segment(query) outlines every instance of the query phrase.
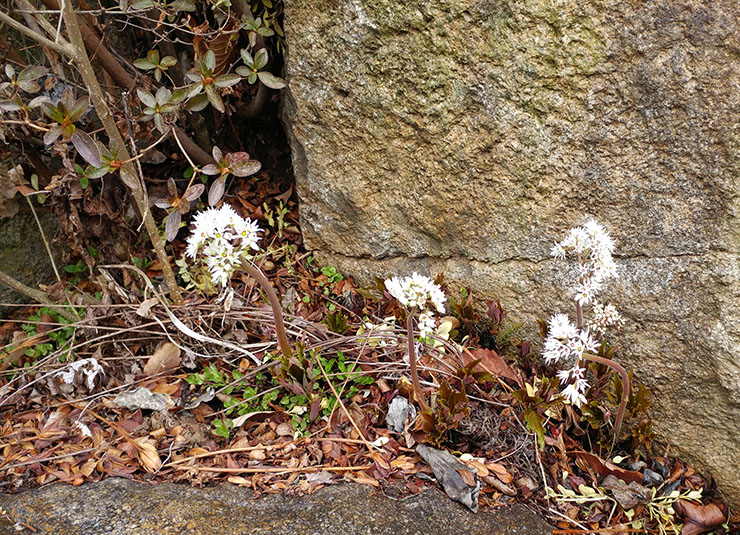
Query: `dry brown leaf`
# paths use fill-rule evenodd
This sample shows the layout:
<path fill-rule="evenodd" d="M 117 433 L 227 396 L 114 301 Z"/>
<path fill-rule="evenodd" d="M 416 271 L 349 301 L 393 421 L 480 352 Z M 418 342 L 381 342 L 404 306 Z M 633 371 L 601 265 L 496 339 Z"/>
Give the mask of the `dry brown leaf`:
<path fill-rule="evenodd" d="M 180 366 L 181 358 L 180 359 L 181 349 L 171 342 L 167 342 L 159 347 L 149 359 L 144 367 L 143 373 L 147 376 L 152 376 L 167 371 L 175 369 Z"/>
<path fill-rule="evenodd" d="M 583 451 L 573 452 L 589 465 L 593 471 L 603 477 L 613 475 L 618 478 L 629 483 L 633 482 L 641 485 L 643 480 L 642 474 L 636 471 L 626 470 L 615 465 L 612 462 L 604 460 L 593 454 Z"/>
<path fill-rule="evenodd" d="M 471 471 L 463 469 L 458 469 L 457 472 L 461 477 L 465 484 L 472 488 L 476 486 L 475 474 Z"/>
<path fill-rule="evenodd" d="M 136 455 L 144 469 L 149 472 L 156 472 L 161 466 L 161 460 L 157 451 L 156 446 L 152 440 L 144 437 L 133 440 L 136 451 Z"/>
<path fill-rule="evenodd" d="M 98 462 L 92 459 L 86 462 L 79 468 L 79 472 L 83 474 L 84 476 L 89 477 L 95 469 Z"/>
<path fill-rule="evenodd" d="M 702 505 L 683 500 L 678 500 L 674 506 L 679 515 L 685 519 L 685 522 L 680 535 L 697 535 L 704 533 L 720 526 L 725 522 L 725 515 L 719 507 L 713 503 Z"/>
<path fill-rule="evenodd" d="M 518 373 L 507 364 L 495 351 L 488 349 L 476 349 L 471 352 L 464 352 L 463 354 L 467 361 L 472 361 L 471 356 L 475 359 L 481 359 L 476 368 L 480 368 L 496 377 L 503 377 L 511 380 L 520 386 L 524 386 L 522 380 Z"/>
<path fill-rule="evenodd" d="M 481 477 L 489 475 L 489 471 L 487 467 L 482 463 L 474 459 L 464 463 L 469 466 L 476 469 L 479 476 Z"/>
<path fill-rule="evenodd" d="M 231 476 L 227 478 L 228 482 L 236 485 L 243 486 L 251 486 L 251 484 L 250 480 L 240 476 Z"/>

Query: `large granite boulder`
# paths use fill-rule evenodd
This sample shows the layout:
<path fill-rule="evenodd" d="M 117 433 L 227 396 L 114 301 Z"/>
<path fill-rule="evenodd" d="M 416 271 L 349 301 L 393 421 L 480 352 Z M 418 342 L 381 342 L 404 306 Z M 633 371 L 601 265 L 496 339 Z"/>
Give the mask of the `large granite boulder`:
<path fill-rule="evenodd" d="M 288 44 L 284 117 L 291 141 L 306 245 L 325 261 L 360 278 L 419 270 L 472 286 L 480 299 L 496 297 L 525 323 L 572 309 L 565 266 L 549 257 L 550 246 L 588 214 L 609 225 L 616 238 L 621 277 L 607 295 L 627 316 L 618 355 L 655 394 L 655 429 L 682 454 L 718 479 L 734 503 L 740 503 L 740 208 L 740 5 L 736 0 L 639 2 L 611 0 L 430 0 L 416 3 L 385 0 L 285 0 L 285 27 Z"/>

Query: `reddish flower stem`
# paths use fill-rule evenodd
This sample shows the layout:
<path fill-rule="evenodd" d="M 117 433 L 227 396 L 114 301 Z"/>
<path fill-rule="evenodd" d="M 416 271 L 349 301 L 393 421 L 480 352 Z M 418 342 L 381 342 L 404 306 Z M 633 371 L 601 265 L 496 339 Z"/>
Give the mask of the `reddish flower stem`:
<path fill-rule="evenodd" d="M 281 351 L 286 358 L 292 358 L 292 350 L 287 338 L 286 331 L 283 319 L 281 306 L 276 293 L 269 281 L 259 268 L 246 259 L 242 259 L 241 265 L 244 271 L 258 282 L 267 295 L 271 307 L 273 312 L 278 343 Z"/>
<path fill-rule="evenodd" d="M 619 364 L 614 361 L 598 356 L 586 353 L 582 354 L 584 359 L 603 364 L 609 367 L 620 375 L 622 380 L 622 398 L 618 410 L 615 422 L 615 441 L 618 440 L 626 409 L 627 402 L 631 391 L 631 386 L 628 372 Z"/>
<path fill-rule="evenodd" d="M 408 311 L 407 318 L 408 353 L 409 355 L 410 369 L 414 391 L 414 395 L 417 399 L 417 401 L 423 412 L 426 412 L 430 410 L 428 405 L 427 405 L 422 393 L 417 371 L 415 349 L 415 344 L 413 326 L 413 311 Z"/>

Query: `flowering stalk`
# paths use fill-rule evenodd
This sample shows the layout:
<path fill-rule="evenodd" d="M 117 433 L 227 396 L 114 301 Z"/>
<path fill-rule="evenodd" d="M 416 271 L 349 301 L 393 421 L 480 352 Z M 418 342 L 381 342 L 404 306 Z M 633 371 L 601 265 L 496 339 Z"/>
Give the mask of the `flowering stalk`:
<path fill-rule="evenodd" d="M 259 250 L 258 243 L 260 230 L 256 222 L 240 217 L 230 205 L 224 204 L 218 209 L 212 208 L 198 214 L 194 218 L 194 228 L 187 241 L 186 255 L 193 258 L 200 257 L 210 273 L 212 280 L 226 287 L 233 273 L 240 268 L 256 280 L 267 295 L 273 313 L 279 348 L 285 357 L 290 358 L 293 354 L 287 338 L 280 302 L 270 283 L 261 270 L 250 261 L 251 250 Z"/>
<path fill-rule="evenodd" d="M 408 354 L 409 354 L 410 371 L 414 390 L 414 395 L 423 412 L 429 411 L 429 406 L 427 405 L 422 393 L 417 371 L 415 351 L 415 344 L 413 326 L 413 311 L 408 311 L 407 317 Z"/>
<path fill-rule="evenodd" d="M 552 248 L 552 256 L 564 260 L 570 253 L 576 257 L 578 268 L 578 282 L 575 299 L 576 325 L 572 325 L 565 314 L 554 315 L 550 320 L 548 336 L 545 341 L 543 356 L 547 362 L 572 361 L 572 368 L 561 370 L 558 374 L 561 384 L 569 383 L 561 393 L 578 407 L 585 402 L 584 392 L 589 385 L 585 378 L 584 360 L 589 360 L 606 365 L 621 376 L 623 387 L 622 397 L 615 422 L 615 441 L 619 436 L 631 388 L 629 376 L 622 366 L 611 360 L 595 355 L 598 345 L 591 333 L 591 329 L 603 335 L 607 327 L 620 325 L 622 320 L 615 308 L 610 304 L 605 306 L 595 301 L 595 296 L 601 289 L 605 280 L 617 276 L 615 263 L 612 257 L 614 242 L 605 228 L 593 219 L 589 219 L 583 226 L 571 229 L 565 239 Z M 583 305 L 593 302 L 594 320 L 587 328 L 584 323 Z"/>
<path fill-rule="evenodd" d="M 281 306 L 277 296 L 272 286 L 261 270 L 247 259 L 242 259 L 241 264 L 241 268 L 258 282 L 267 295 L 271 307 L 273 312 L 276 332 L 279 346 L 284 356 L 288 359 L 292 357 L 292 350 L 287 338 L 286 331 L 283 319 Z"/>
<path fill-rule="evenodd" d="M 413 275 L 402 279 L 395 277 L 385 281 L 385 286 L 389 293 L 403 305 L 407 312 L 407 324 L 408 350 L 410 369 L 414 391 L 414 396 L 424 413 L 430 410 L 422 394 L 416 363 L 414 331 L 413 321 L 415 313 L 420 310 L 420 330 L 424 338 L 434 323 L 431 310 L 427 310 L 428 306 L 432 306 L 440 313 L 444 312 L 444 305 L 445 297 L 440 287 L 427 277 L 414 273 Z"/>

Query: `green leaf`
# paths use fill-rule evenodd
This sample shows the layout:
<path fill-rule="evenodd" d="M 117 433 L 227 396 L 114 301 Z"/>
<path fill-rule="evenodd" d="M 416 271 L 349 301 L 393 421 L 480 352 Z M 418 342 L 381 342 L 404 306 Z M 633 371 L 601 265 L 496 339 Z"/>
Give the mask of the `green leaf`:
<path fill-rule="evenodd" d="M 196 7 L 194 3 L 188 0 L 177 0 L 169 5 L 177 10 L 189 12 L 195 11 Z"/>
<path fill-rule="evenodd" d="M 154 7 L 154 3 L 153 0 L 134 0 L 130 5 L 131 8 L 137 10 L 144 10 L 149 9 Z"/>
<path fill-rule="evenodd" d="M 240 54 L 244 63 L 248 65 L 249 66 L 253 66 L 254 64 L 254 60 L 248 49 L 245 48 L 240 50 Z"/>
<path fill-rule="evenodd" d="M 161 106 L 169 102 L 172 95 L 171 91 L 165 87 L 160 87 L 157 91 L 155 95 L 155 100 L 157 105 Z"/>
<path fill-rule="evenodd" d="M 86 97 L 82 97 L 76 100 L 69 111 L 69 118 L 73 121 L 77 121 L 84 114 L 87 109 L 89 105 L 89 99 Z"/>
<path fill-rule="evenodd" d="M 80 179 L 80 185 L 83 190 L 87 189 L 89 182 L 88 178 L 86 176 L 82 176 Z"/>
<path fill-rule="evenodd" d="M 147 91 L 137 88 L 136 92 L 139 98 L 144 105 L 150 107 L 155 107 L 157 103 L 156 98 L 152 94 Z"/>
<path fill-rule="evenodd" d="M 269 57 L 266 48 L 262 48 L 255 54 L 254 59 L 255 69 L 258 70 L 264 67 L 268 62 Z"/>
<path fill-rule="evenodd" d="M 147 59 L 154 65 L 158 65 L 160 61 L 159 60 L 160 56 L 158 50 L 154 49 L 153 50 L 149 50 L 147 53 Z"/>
<path fill-rule="evenodd" d="M 170 67 L 174 66 L 177 62 L 177 59 L 173 56 L 166 56 L 160 61 L 160 66 L 165 67 Z"/>
<path fill-rule="evenodd" d="M 218 88 L 229 87 L 235 85 L 241 81 L 241 76 L 234 74 L 226 74 L 216 78 L 213 82 L 213 85 Z"/>
<path fill-rule="evenodd" d="M 212 50 L 208 50 L 203 58 L 203 62 L 208 69 L 212 72 L 216 69 L 216 59 L 215 54 Z"/>
<path fill-rule="evenodd" d="M 200 94 L 192 98 L 186 103 L 185 108 L 190 111 L 194 111 L 195 112 L 200 111 L 206 108 L 209 102 L 208 98 L 206 94 Z"/>
<path fill-rule="evenodd" d="M 151 62 L 147 59 L 145 59 L 141 58 L 134 61 L 133 63 L 136 68 L 143 70 L 149 70 L 153 69 L 157 66 Z M 139 91 L 138 89 L 137 92 Z"/>
<path fill-rule="evenodd" d="M 35 80 L 43 76 L 47 73 L 47 68 L 40 66 L 28 66 L 21 71 L 18 76 L 17 79 L 18 82 Z"/>
<path fill-rule="evenodd" d="M 544 449 L 545 445 L 544 439 L 545 431 L 542 421 L 542 417 L 537 412 L 532 409 L 528 409 L 524 411 L 523 416 L 527 424 L 528 429 L 537 436 L 537 439 L 540 449 Z"/>
<path fill-rule="evenodd" d="M 223 114 L 225 111 L 225 107 L 223 101 L 211 84 L 205 86 L 206 95 L 209 101 L 214 108 Z"/>
<path fill-rule="evenodd" d="M 281 78 L 277 77 L 270 73 L 266 71 L 261 71 L 263 72 L 256 73 L 262 83 L 268 87 L 272 89 L 280 89 L 284 88 L 287 84 L 285 80 Z"/>

